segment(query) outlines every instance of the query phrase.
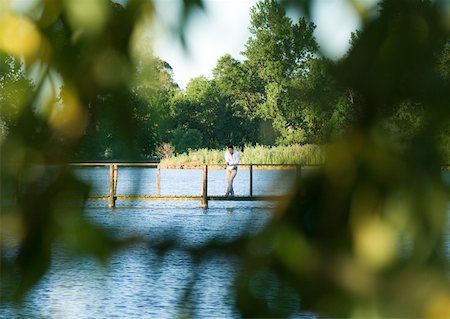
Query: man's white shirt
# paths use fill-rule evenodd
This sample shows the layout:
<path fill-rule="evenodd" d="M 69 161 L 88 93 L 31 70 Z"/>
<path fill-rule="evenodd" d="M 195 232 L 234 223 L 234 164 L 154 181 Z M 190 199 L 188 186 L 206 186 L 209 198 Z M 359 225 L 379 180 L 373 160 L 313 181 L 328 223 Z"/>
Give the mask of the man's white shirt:
<path fill-rule="evenodd" d="M 235 165 L 239 163 L 240 156 L 238 152 L 236 151 L 233 152 L 233 154 L 230 154 L 228 150 L 225 153 L 225 162 L 228 162 L 229 164 L 227 168 L 227 169 L 231 170 L 238 167 Z"/>

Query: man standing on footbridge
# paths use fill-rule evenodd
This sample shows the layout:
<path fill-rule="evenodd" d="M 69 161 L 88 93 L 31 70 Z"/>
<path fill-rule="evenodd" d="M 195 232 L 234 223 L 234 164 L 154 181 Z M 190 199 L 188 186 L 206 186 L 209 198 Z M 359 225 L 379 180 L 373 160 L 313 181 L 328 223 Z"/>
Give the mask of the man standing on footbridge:
<path fill-rule="evenodd" d="M 227 167 L 226 166 L 227 184 L 228 182 L 227 190 L 225 196 L 234 196 L 233 183 L 233 181 L 237 173 L 238 166 L 237 165 L 239 162 L 240 156 L 238 152 L 234 150 L 233 146 L 229 145 L 228 147 L 227 145 L 227 150 L 225 153 L 225 160 Z"/>

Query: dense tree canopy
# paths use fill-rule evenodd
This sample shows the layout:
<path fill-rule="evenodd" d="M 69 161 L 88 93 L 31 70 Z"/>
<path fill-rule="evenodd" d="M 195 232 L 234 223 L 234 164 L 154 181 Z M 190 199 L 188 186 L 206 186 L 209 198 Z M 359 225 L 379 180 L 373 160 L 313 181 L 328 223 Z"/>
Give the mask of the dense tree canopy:
<path fill-rule="evenodd" d="M 91 72 L 99 90 L 93 95 L 93 87 L 85 87 L 81 80 L 80 85 L 88 94 L 83 102 L 88 106 L 89 125 L 77 134 L 83 136 L 80 149 L 75 152 L 75 159 L 114 159 L 127 158 L 154 159 L 156 148 L 164 143 L 171 143 L 178 153 L 197 148 L 220 148 L 229 143 L 238 145 L 253 144 L 265 145 L 303 143 L 324 143 L 345 133 L 358 117 L 358 92 L 355 88 L 338 85 L 332 73 L 342 62 L 321 57 L 319 47 L 314 37 L 315 25 L 302 16 L 295 23 L 286 14 L 285 8 L 276 0 L 265 0 L 258 3 L 250 10 L 250 36 L 242 53 L 245 59 L 241 61 L 227 54 L 219 58 L 213 72 L 212 80 L 204 77 L 192 79 L 184 91 L 174 82 L 172 66 L 147 51 L 137 53 L 130 78 L 126 79 L 124 71 L 129 63 L 126 58 L 115 55 L 105 49 L 100 50 L 103 63 L 96 64 L 87 72 Z M 33 85 L 24 72 L 23 64 L 4 54 L 4 74 L 0 80 L 3 102 L 18 94 L 22 99 L 7 103 L 9 108 L 2 108 L 2 130 L 4 136 L 17 117 L 17 112 L 28 96 L 32 96 Z M 399 144 L 404 143 L 416 131 L 422 128 L 426 120 L 424 105 L 413 101 L 400 101 L 395 109 L 384 115 L 384 129 L 391 132 Z M 71 46 L 62 27 L 53 27 L 47 31 L 50 37 L 55 40 L 55 51 L 65 55 Z M 448 78 L 449 44 L 440 52 L 438 65 L 441 75 Z M 119 116 L 120 112 L 108 113 L 108 105 L 117 101 L 128 105 L 133 112 Z M 126 93 L 104 89 L 119 85 L 123 80 L 132 83 Z M 112 3 L 108 10 L 116 18 L 123 14 L 120 5 Z M 133 122 L 133 138 L 127 130 L 121 131 L 120 121 Z M 68 58 L 85 67 L 89 61 L 69 54 Z M 360 31 L 353 34 L 351 41 L 352 48 L 358 44 Z M 132 142 L 121 146 L 118 141 L 123 133 Z M 117 27 L 112 20 L 103 27 L 109 31 Z M 61 61 L 61 73 L 68 72 L 68 78 L 74 77 Z M 82 41 L 95 50 L 96 44 L 83 37 Z M 109 72 L 112 65 L 118 70 L 113 77 Z M 119 42 L 108 45 L 117 46 L 124 45 Z M 52 80 L 53 85 L 58 86 L 58 80 Z M 74 84 L 65 84 L 69 90 Z M 54 86 L 54 90 L 58 95 L 59 89 Z M 196 138 L 187 138 L 186 134 Z"/>
<path fill-rule="evenodd" d="M 171 143 L 179 153 L 198 148 L 220 148 L 229 143 L 237 145 L 258 144 L 262 145 L 305 143 L 326 143 L 329 139 L 344 134 L 356 118 L 359 109 L 355 106 L 358 96 L 354 88 L 338 86 L 331 73 L 340 64 L 320 56 L 319 47 L 313 35 L 316 26 L 302 17 L 295 23 L 287 16 L 284 7 L 274 0 L 265 0 L 258 3 L 251 9 L 250 22 L 250 36 L 243 51 L 245 59 L 241 61 L 227 55 L 219 58 L 213 72 L 212 80 L 202 77 L 192 79 L 184 90 L 180 89 L 174 80 L 171 66 L 148 51 L 135 54 L 131 78 L 120 77 L 120 70 L 126 68 L 127 61 L 102 50 L 108 59 L 93 68 L 99 89 L 96 94 L 87 97 L 89 124 L 81 133 L 81 145 L 74 158 L 87 160 L 104 159 L 155 159 L 155 149 L 164 143 Z M 418 129 L 423 120 L 420 105 L 403 101 L 385 123 L 385 128 L 392 131 L 400 143 Z M 58 39 L 56 49 L 63 53 L 71 47 L 60 28 L 51 30 L 53 38 Z M 119 102 L 128 105 L 132 112 L 119 116 L 120 112 L 108 113 L 108 104 Z M 117 86 L 122 80 L 132 83 L 127 91 L 105 90 L 106 86 Z M 442 74 L 447 74 L 448 49 L 443 50 L 440 67 Z M 119 76 L 110 76 L 106 63 L 117 63 Z M 132 137 L 129 130 L 121 131 L 120 121 L 133 122 Z M 121 7 L 113 3 L 110 10 L 120 16 Z M 120 144 L 122 134 L 132 143 Z M 352 37 L 352 45 L 358 42 L 358 32 Z M 19 64 L 10 61 L 8 65 L 17 68 Z M 16 88 L 31 90 L 16 83 Z M 106 28 L 115 28 L 112 21 Z M 73 61 L 80 64 L 84 65 L 87 61 Z M 23 81 L 30 81 L 22 74 Z M 90 92 L 92 88 L 86 87 L 86 92 Z"/>

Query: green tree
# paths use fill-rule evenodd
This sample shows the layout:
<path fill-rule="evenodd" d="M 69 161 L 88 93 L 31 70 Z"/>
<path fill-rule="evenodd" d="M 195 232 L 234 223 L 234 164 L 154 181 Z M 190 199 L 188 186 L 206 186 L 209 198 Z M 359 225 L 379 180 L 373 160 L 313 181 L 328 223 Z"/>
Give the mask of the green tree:
<path fill-rule="evenodd" d="M 257 114 L 262 118 L 272 120 L 274 127 L 281 135 L 280 142 L 287 142 L 289 137 L 291 142 L 306 142 L 308 132 L 304 129 L 309 126 L 307 122 L 314 114 L 304 101 L 298 99 L 298 82 L 309 73 L 311 61 L 318 49 L 313 33 L 315 27 L 313 23 L 308 23 L 305 18 L 300 18 L 297 23 L 293 23 L 291 19 L 287 17 L 284 8 L 274 0 L 266 0 L 256 4 L 251 10 L 251 24 L 250 31 L 251 35 L 246 44 L 246 48 L 243 53 L 248 60 L 248 69 L 254 70 L 262 83 L 264 97 L 258 102 Z"/>
<path fill-rule="evenodd" d="M 186 87 L 186 93 L 180 93 L 173 99 L 173 109 L 175 117 L 175 127 L 179 127 L 185 132 L 189 129 L 194 129 L 201 133 L 205 144 L 201 147 L 215 147 L 217 143 L 214 132 L 216 123 L 217 123 L 219 114 L 217 113 L 218 109 L 217 97 L 212 95 L 210 82 L 204 77 L 199 77 L 191 80 Z"/>
<path fill-rule="evenodd" d="M 264 83 L 261 78 L 257 76 L 256 71 L 250 67 L 248 61 L 241 62 L 235 59 L 230 55 L 224 55 L 223 57 L 219 58 L 213 71 L 213 78 L 222 94 L 230 98 L 235 110 L 235 114 L 239 116 L 244 116 L 250 119 L 255 119 L 257 116 L 258 105 L 264 102 Z"/>
<path fill-rule="evenodd" d="M 186 129 L 182 127 L 177 127 L 173 133 L 173 144 L 177 153 L 184 153 L 190 150 L 194 150 L 198 149 L 202 147 L 204 143 L 203 141 L 203 137 L 200 131 L 196 129 L 191 129 L 193 128 Z"/>
<path fill-rule="evenodd" d="M 135 103 L 134 110 L 134 114 L 138 127 L 138 132 L 137 142 L 143 158 L 148 158 L 154 155 L 154 151 L 156 146 L 168 141 L 168 133 L 172 127 L 173 115 L 173 98 L 179 92 L 179 88 L 173 78 L 173 71 L 171 66 L 166 62 L 159 58 L 150 56 L 149 62 L 145 62 L 139 61 L 136 68 L 136 78 L 133 92 L 137 95 L 139 103 Z"/>
<path fill-rule="evenodd" d="M 240 145 L 260 143 L 261 144 L 273 144 L 275 139 L 273 130 L 271 126 L 264 125 L 264 120 L 259 117 L 256 112 L 258 105 L 264 97 L 264 89 L 262 81 L 249 66 L 247 62 L 242 63 L 228 55 L 226 55 L 218 59 L 216 66 L 213 71 L 213 80 L 219 92 L 226 102 L 225 105 L 228 111 L 228 117 L 220 122 L 225 125 L 222 133 L 229 137 L 229 142 Z"/>
<path fill-rule="evenodd" d="M 77 159 L 91 160 L 102 159 L 131 159 L 127 151 L 130 145 L 135 149 L 134 159 L 153 159 L 156 146 L 168 141 L 167 137 L 172 118 L 171 109 L 172 98 L 179 89 L 173 78 L 173 71 L 168 63 L 150 55 L 137 61 L 133 74 L 134 78 L 133 84 L 129 91 L 101 94 L 91 101 L 90 114 L 91 120 L 88 128 L 85 133 L 81 147 L 77 154 Z M 121 126 L 120 119 L 107 112 L 108 106 L 119 99 L 123 99 L 131 113 L 133 124 L 133 138 L 123 145 L 120 138 L 117 138 Z"/>
<path fill-rule="evenodd" d="M 221 148 L 230 143 L 237 145 L 241 145 L 258 142 L 258 136 L 259 132 L 258 127 L 260 121 L 256 117 L 252 116 L 236 101 L 235 97 L 239 94 L 237 90 L 232 92 L 230 91 L 233 86 L 230 82 L 230 74 L 225 74 L 226 80 L 216 75 L 214 79 L 209 80 L 204 77 L 194 78 L 188 83 L 185 93 L 179 92 L 173 100 L 174 128 L 179 129 L 184 133 L 189 129 L 194 129 L 200 132 L 203 138 L 203 142 L 202 147 L 211 148 Z M 178 147 L 177 152 L 181 152 Z"/>
<path fill-rule="evenodd" d="M 306 70 L 305 63 L 311 59 L 318 50 L 318 46 L 314 38 L 313 33 L 315 28 L 314 24 L 307 22 L 305 18 L 301 18 L 294 24 L 290 18 L 286 16 L 286 12 L 280 4 L 273 0 L 265 0 L 256 4 L 251 10 L 251 25 L 249 30 L 251 35 L 246 44 L 246 48 L 243 53 L 257 70 L 259 76 L 267 83 L 284 80 L 282 83 L 288 81 L 297 75 L 304 74 Z"/>

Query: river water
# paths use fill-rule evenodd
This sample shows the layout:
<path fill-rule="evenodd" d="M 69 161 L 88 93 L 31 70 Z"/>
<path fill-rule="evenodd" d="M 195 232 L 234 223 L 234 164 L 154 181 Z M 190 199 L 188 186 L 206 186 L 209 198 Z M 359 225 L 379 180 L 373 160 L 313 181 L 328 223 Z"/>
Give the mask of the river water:
<path fill-rule="evenodd" d="M 189 314 L 197 318 L 239 318 L 237 311 L 233 308 L 232 279 L 237 271 L 239 261 L 217 254 L 199 263 L 195 262 L 189 254 L 180 250 L 173 250 L 161 255 L 143 245 L 136 245 L 131 248 L 117 252 L 103 265 L 93 258 L 84 257 L 73 258 L 62 245 L 54 249 L 55 256 L 49 271 L 37 286 L 31 291 L 20 309 L 5 307 L 0 309 L 1 318 L 164 318 L 172 318 Z M 210 201 L 208 209 L 201 209 L 199 201 L 118 201 L 116 209 L 108 209 L 106 201 L 91 201 L 86 205 L 85 214 L 92 222 L 103 227 L 118 237 L 139 236 L 150 241 L 173 238 L 189 247 L 195 247 L 215 238 L 228 241 L 244 234 L 252 234 L 261 229 L 269 219 L 276 204 L 269 202 L 254 202 Z M 169 170 L 161 170 L 161 195 L 200 195 L 202 170 Z M 133 194 L 154 195 L 156 191 L 156 170 L 151 168 L 120 168 L 117 193 L 121 195 Z M 254 195 L 286 194 L 295 179 L 295 171 L 254 170 L 253 175 Z M 92 184 L 91 193 L 97 195 L 108 194 L 108 168 L 85 168 L 76 170 L 80 178 Z M 208 177 L 208 195 L 223 195 L 226 189 L 225 170 L 210 170 Z M 235 192 L 237 196 L 249 194 L 249 170 L 240 170 L 235 180 Z M 297 309 L 298 299 L 293 295 L 285 303 L 292 306 L 297 318 L 316 318 L 313 314 L 304 313 Z M 196 302 L 182 306 L 179 301 L 188 290 L 194 273 L 197 277 L 190 293 Z"/>

